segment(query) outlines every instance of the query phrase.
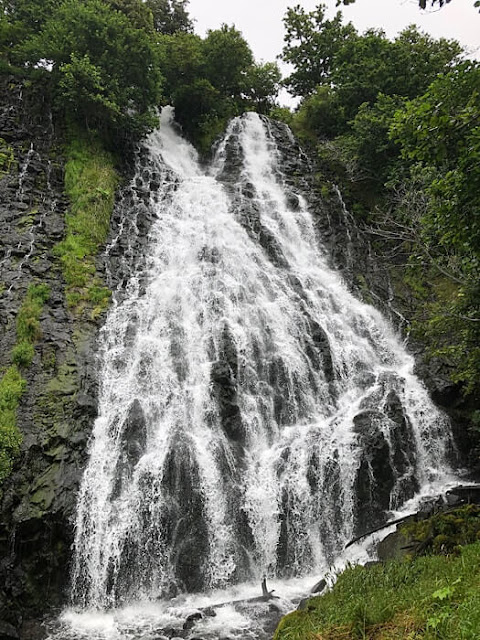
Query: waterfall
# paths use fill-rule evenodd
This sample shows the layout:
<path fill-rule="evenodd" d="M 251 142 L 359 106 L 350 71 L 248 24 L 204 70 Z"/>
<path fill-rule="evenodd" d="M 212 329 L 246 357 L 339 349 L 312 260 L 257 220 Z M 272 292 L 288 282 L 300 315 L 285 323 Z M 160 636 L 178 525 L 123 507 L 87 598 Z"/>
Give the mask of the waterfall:
<path fill-rule="evenodd" d="M 137 599 L 167 598 L 186 591 L 205 591 L 268 576 L 287 578 L 314 573 L 329 565 L 350 538 L 385 520 L 387 512 L 397 509 L 432 482 L 439 481 L 448 468 L 449 426 L 413 373 L 414 361 L 379 311 L 355 298 L 331 266 L 306 201 L 285 184 L 280 151 L 266 119 L 252 112 L 232 121 L 208 169 L 200 163 L 195 150 L 177 134 L 171 108 L 162 112 L 161 127 L 148 138 L 148 164 L 160 183 L 145 204 L 154 217 L 142 265 L 121 285 L 102 331 L 99 345 L 100 387 L 99 412 L 91 439 L 88 463 L 79 494 L 73 574 L 73 602 L 80 607 L 106 608 Z"/>

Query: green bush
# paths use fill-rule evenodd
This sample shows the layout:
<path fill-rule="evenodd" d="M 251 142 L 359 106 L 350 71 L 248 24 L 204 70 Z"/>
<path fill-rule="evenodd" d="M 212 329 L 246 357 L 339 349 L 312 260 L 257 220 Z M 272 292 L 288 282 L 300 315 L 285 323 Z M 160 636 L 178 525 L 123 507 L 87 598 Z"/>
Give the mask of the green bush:
<path fill-rule="evenodd" d="M 12 362 L 20 368 L 25 368 L 29 367 L 32 363 L 34 356 L 35 351 L 33 344 L 25 341 L 22 341 L 13 348 L 12 353 Z"/>

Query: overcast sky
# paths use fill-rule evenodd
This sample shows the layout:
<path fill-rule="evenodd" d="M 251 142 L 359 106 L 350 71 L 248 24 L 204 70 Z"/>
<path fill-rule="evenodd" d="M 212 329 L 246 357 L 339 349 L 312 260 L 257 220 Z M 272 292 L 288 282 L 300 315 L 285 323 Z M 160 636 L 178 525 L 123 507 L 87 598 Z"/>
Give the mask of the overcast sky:
<path fill-rule="evenodd" d="M 389 37 L 393 37 L 406 26 L 415 23 L 423 30 L 437 37 L 455 38 L 470 49 L 473 57 L 480 58 L 480 15 L 474 7 L 474 0 L 454 0 L 440 10 L 419 11 L 417 0 L 356 0 L 356 3 L 342 9 L 345 21 L 352 21 L 358 30 L 362 32 L 370 27 L 383 28 Z M 251 47 L 257 60 L 273 61 L 283 48 L 283 24 L 282 19 L 288 7 L 299 4 L 309 11 L 313 9 L 319 4 L 318 0 L 189 0 L 189 10 L 191 17 L 195 19 L 195 31 L 203 36 L 206 30 L 218 28 L 222 23 L 233 24 L 241 31 Z M 323 0 L 329 8 L 331 17 L 337 11 L 334 0 Z"/>

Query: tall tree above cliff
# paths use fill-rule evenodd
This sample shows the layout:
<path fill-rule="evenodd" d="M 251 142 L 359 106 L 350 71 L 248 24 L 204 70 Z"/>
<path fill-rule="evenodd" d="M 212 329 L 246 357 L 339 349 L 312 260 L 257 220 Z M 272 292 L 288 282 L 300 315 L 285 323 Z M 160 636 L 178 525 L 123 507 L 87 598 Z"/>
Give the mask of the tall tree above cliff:
<path fill-rule="evenodd" d="M 344 25 L 341 11 L 331 20 L 326 19 L 326 6 L 321 4 L 313 11 L 308 13 L 299 5 L 288 9 L 284 18 L 285 30 L 285 45 L 282 52 L 282 60 L 293 65 L 294 71 L 285 81 L 286 85 L 295 96 L 305 96 L 313 93 L 318 85 L 328 82 L 331 73 L 334 58 L 344 41 L 356 34 L 356 30 L 351 23 Z"/>
<path fill-rule="evenodd" d="M 161 77 L 153 28 L 150 23 L 151 34 L 148 28 L 149 12 L 145 13 L 143 3 L 139 0 L 65 0 L 47 20 L 40 31 L 31 35 L 17 49 L 17 60 L 22 62 L 27 68 L 39 65 L 48 66 L 48 73 L 53 82 L 57 98 L 57 105 L 90 126 L 134 132 L 141 134 L 150 128 L 155 122 L 154 110 L 160 98 Z M 112 5 L 121 3 L 121 10 Z"/>
<path fill-rule="evenodd" d="M 151 11 L 153 15 L 154 26 L 157 31 L 163 34 L 171 35 L 178 32 L 193 32 L 193 24 L 190 18 L 187 10 L 188 0 L 146 0 L 145 4 Z"/>

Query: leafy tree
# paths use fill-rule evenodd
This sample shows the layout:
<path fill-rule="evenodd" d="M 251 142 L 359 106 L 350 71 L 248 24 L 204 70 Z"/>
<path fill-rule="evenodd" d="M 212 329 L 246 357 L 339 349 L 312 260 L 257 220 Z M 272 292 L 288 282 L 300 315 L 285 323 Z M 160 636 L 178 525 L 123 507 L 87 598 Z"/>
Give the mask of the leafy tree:
<path fill-rule="evenodd" d="M 330 138 L 334 138 L 345 132 L 348 128 L 347 119 L 344 108 L 340 101 L 336 91 L 330 86 L 321 85 L 316 88 L 315 92 L 304 99 L 301 104 L 296 114 L 294 126 L 297 132 L 301 137 L 304 135 L 312 140 L 317 137 L 321 139 Z"/>
<path fill-rule="evenodd" d="M 146 3 L 138 0 L 105 0 L 113 9 L 122 13 L 127 17 L 132 25 L 137 29 L 143 29 L 148 32 L 153 31 L 154 25 L 152 13 Z"/>
<path fill-rule="evenodd" d="M 188 0 L 146 0 L 145 4 L 152 11 L 154 27 L 159 33 L 171 35 L 178 32 L 186 32 L 188 33 L 193 31 L 193 25 L 187 11 Z"/>
<path fill-rule="evenodd" d="M 165 94 L 168 99 L 173 99 L 175 92 L 179 86 L 191 84 L 197 79 L 205 75 L 205 58 L 203 42 L 200 36 L 184 32 L 178 32 L 172 35 L 167 35 L 161 38 L 159 43 L 162 72 L 165 78 Z"/>
<path fill-rule="evenodd" d="M 317 86 L 329 82 L 335 55 L 346 40 L 354 35 L 356 31 L 351 23 L 342 25 L 342 15 L 339 11 L 332 20 L 326 20 L 326 5 L 319 5 L 313 12 L 307 12 L 299 5 L 288 9 L 283 21 L 286 29 L 285 42 L 281 57 L 284 61 L 293 65 L 296 70 L 285 80 L 285 84 L 295 96 L 307 96 L 314 92 Z"/>
<path fill-rule="evenodd" d="M 247 90 L 247 75 L 254 62 L 253 55 L 248 44 L 236 27 L 223 24 L 220 29 L 208 31 L 204 42 L 205 66 L 206 77 L 225 97 L 238 98 Z"/>
<path fill-rule="evenodd" d="M 438 74 L 448 69 L 457 59 L 462 49 L 457 42 L 444 39 L 436 40 L 426 34 L 420 33 L 415 26 L 410 26 L 393 41 L 388 40 L 382 31 L 369 30 L 365 34 L 352 36 L 340 47 L 334 59 L 330 80 L 337 89 L 340 101 L 345 110 L 347 117 L 353 118 L 359 106 L 365 102 L 373 104 L 380 92 L 386 95 L 400 95 L 411 99 L 423 93 Z"/>
<path fill-rule="evenodd" d="M 18 49 L 19 58 L 30 67 L 48 61 L 51 67 L 50 75 L 56 88 L 57 104 L 88 126 L 99 126 L 109 131 L 127 131 L 141 135 L 155 124 L 154 109 L 159 100 L 161 78 L 158 62 L 158 54 L 153 38 L 146 29 L 137 27 L 135 22 L 143 16 L 140 0 L 122 2 L 122 10 L 115 9 L 111 1 L 93 0 L 65 0 L 53 15 L 47 20 L 39 33 L 31 36 Z M 128 6 L 137 9 L 132 20 L 128 12 Z"/>
<path fill-rule="evenodd" d="M 437 295 L 425 309 L 420 328 L 431 344 L 431 351 L 448 357 L 454 368 L 453 379 L 464 384 L 466 392 L 473 393 L 480 385 L 480 126 L 480 64 L 464 61 L 446 74 L 438 77 L 430 86 L 425 94 L 408 103 L 396 113 L 390 135 L 400 145 L 403 159 L 410 166 L 410 181 L 414 180 L 419 171 L 425 176 L 423 190 L 427 197 L 426 205 L 418 224 L 419 245 L 427 255 L 431 263 L 453 286 L 448 297 Z"/>
<path fill-rule="evenodd" d="M 424 95 L 406 104 L 405 109 L 396 113 L 391 136 L 401 145 L 403 157 L 407 160 L 436 168 L 441 174 L 431 184 L 432 207 L 429 216 L 429 226 L 436 230 L 437 240 L 442 244 L 449 245 L 459 250 L 468 249 L 480 254 L 480 67 L 478 63 L 464 62 L 448 73 L 436 79 Z"/>
<path fill-rule="evenodd" d="M 258 64 L 254 63 L 247 72 L 246 83 L 247 87 L 246 96 L 250 103 L 257 112 L 268 114 L 273 107 L 280 88 L 281 74 L 277 64 L 266 62 L 268 63 Z"/>
<path fill-rule="evenodd" d="M 10 59 L 16 45 L 32 35 L 37 33 L 41 30 L 45 23 L 58 8 L 63 0 L 0 0 L 0 51 Z"/>
<path fill-rule="evenodd" d="M 387 96 L 383 94 L 379 94 L 373 106 L 367 103 L 361 105 L 351 125 L 351 150 L 356 160 L 370 180 L 382 186 L 389 176 L 392 164 L 398 158 L 399 146 L 389 136 L 389 132 L 395 112 L 402 106 L 404 99 L 398 96 Z"/>

